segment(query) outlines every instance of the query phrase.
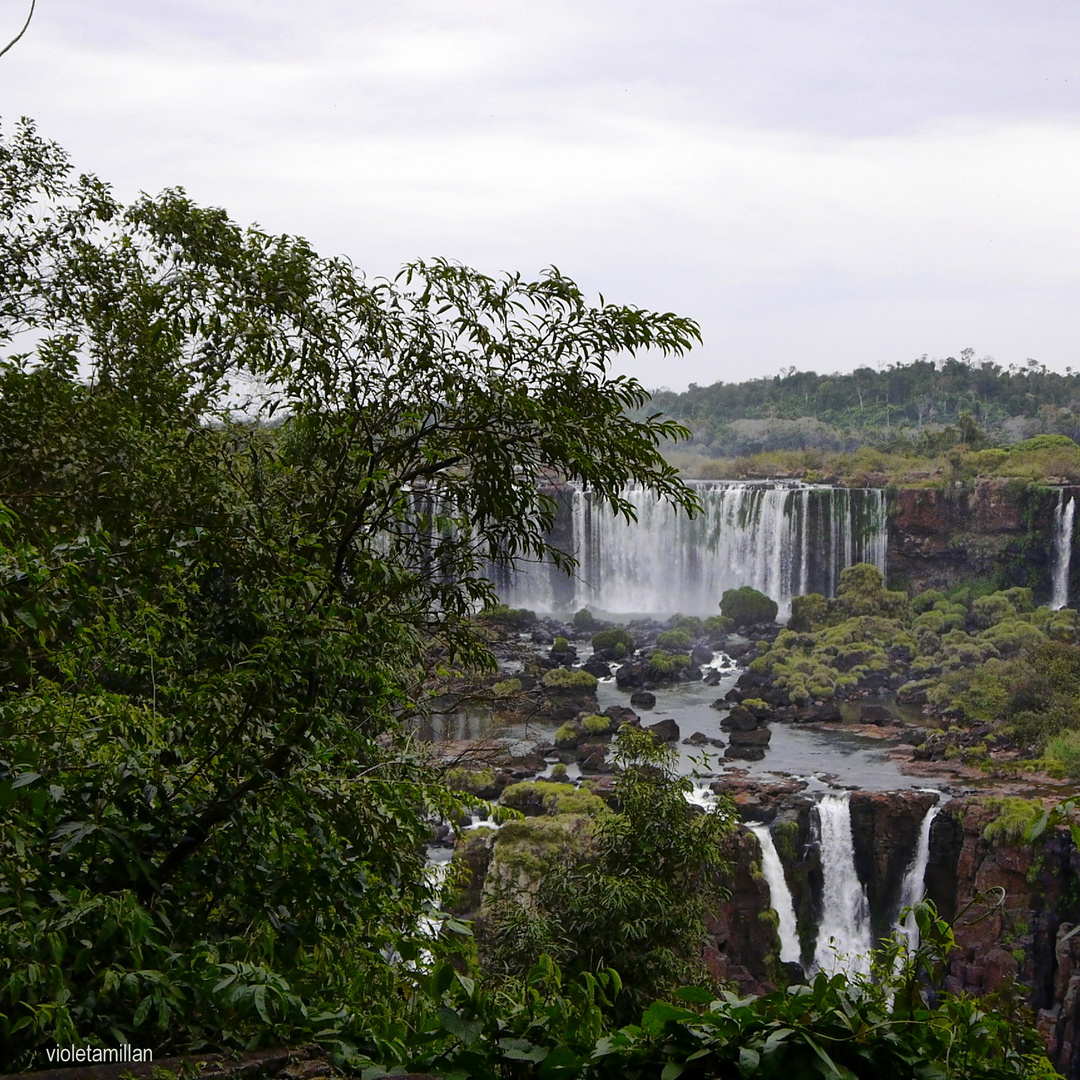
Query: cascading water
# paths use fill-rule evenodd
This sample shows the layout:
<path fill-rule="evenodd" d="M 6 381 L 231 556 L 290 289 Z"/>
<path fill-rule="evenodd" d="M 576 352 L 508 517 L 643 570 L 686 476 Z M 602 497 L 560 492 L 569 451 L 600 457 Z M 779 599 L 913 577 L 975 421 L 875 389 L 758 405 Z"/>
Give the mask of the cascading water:
<path fill-rule="evenodd" d="M 1066 499 L 1066 493 L 1063 488 L 1059 493 L 1055 517 L 1054 556 L 1051 606 L 1056 609 L 1067 607 L 1069 600 L 1069 582 L 1074 526 L 1075 498 L 1070 494 Z"/>
<path fill-rule="evenodd" d="M 762 871 L 770 890 L 771 905 L 778 918 L 778 931 L 780 943 L 780 958 L 782 962 L 801 963 L 801 950 L 792 895 L 786 881 L 783 868 L 768 827 L 759 823 L 751 823 L 746 826 L 757 838 L 761 849 Z"/>
<path fill-rule="evenodd" d="M 820 834 L 820 852 L 823 880 L 822 912 L 814 959 L 814 968 L 831 974 L 839 971 L 868 974 L 872 944 L 869 906 L 866 892 L 856 873 L 849 795 L 825 794 L 817 805 Z"/>
<path fill-rule="evenodd" d="M 937 804 L 928 809 L 921 824 L 915 855 L 902 880 L 900 895 L 900 911 L 912 907 L 923 899 L 925 892 L 925 875 L 929 860 L 931 826 L 940 809 Z M 914 952 L 919 946 L 920 940 L 919 929 L 911 912 L 896 928 L 907 940 L 909 952 Z"/>
<path fill-rule="evenodd" d="M 641 487 L 623 492 L 637 509 L 637 521 L 629 523 L 594 505 L 590 494 L 571 488 L 561 508 L 571 519 L 558 525 L 555 541 L 567 543 L 580 564 L 577 576 L 568 581 L 552 567 L 539 567 L 496 582 L 505 602 L 541 610 L 574 610 L 584 607 L 613 612 L 674 612 L 712 614 L 724 590 L 749 585 L 778 601 L 782 618 L 789 614 L 791 597 L 813 591 L 833 595 L 843 567 L 866 560 L 885 570 L 886 520 L 884 491 L 876 489 L 849 489 L 791 483 L 692 482 L 705 511 L 694 520 L 678 513 Z"/>

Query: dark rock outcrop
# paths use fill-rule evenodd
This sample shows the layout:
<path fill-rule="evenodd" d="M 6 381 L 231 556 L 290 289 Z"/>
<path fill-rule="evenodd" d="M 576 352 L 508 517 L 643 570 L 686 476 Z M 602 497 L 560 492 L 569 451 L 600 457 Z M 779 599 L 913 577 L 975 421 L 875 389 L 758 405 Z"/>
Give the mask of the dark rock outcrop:
<path fill-rule="evenodd" d="M 667 742 L 677 742 L 680 737 L 680 730 L 675 720 L 670 718 L 667 718 L 647 726 L 646 730 L 651 731 L 660 741 Z"/>

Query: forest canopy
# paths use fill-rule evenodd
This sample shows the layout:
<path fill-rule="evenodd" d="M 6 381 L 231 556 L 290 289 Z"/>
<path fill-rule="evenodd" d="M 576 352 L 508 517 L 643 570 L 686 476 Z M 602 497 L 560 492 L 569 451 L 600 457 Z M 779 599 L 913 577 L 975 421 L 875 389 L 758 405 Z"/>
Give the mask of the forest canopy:
<path fill-rule="evenodd" d="M 1022 365 L 1003 366 L 988 356 L 977 360 L 973 349 L 966 349 L 957 357 L 935 360 L 925 357 L 876 369 L 863 365 L 848 373 L 819 374 L 789 366 L 775 376 L 738 383 L 693 384 L 682 394 L 662 389 L 652 393 L 652 405 L 691 427 L 695 447 L 710 456 L 734 456 L 786 450 L 850 451 L 867 444 L 895 450 L 908 449 L 934 454 L 959 443 L 976 449 L 988 442 L 1011 443 L 1042 434 L 1062 434 L 1074 439 L 1080 436 L 1080 373 L 1059 374 L 1031 359 Z"/>

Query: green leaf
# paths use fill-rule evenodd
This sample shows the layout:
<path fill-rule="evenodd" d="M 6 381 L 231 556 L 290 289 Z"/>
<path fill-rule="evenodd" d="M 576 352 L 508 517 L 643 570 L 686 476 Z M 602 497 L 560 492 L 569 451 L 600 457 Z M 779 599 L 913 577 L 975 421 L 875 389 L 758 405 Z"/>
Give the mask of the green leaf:
<path fill-rule="evenodd" d="M 255 987 L 253 998 L 256 1010 L 264 1023 L 272 1023 L 266 1006 L 267 988 L 265 984 L 261 984 Z"/>
<path fill-rule="evenodd" d="M 739 1060 L 738 1065 L 740 1073 L 743 1077 L 748 1077 L 758 1070 L 760 1062 L 760 1054 L 755 1049 L 744 1047 L 739 1049 Z"/>
<path fill-rule="evenodd" d="M 660 1080 L 676 1080 L 685 1070 L 686 1064 L 682 1062 L 670 1061 L 663 1067 Z"/>
<path fill-rule="evenodd" d="M 704 1004 L 709 1004 L 714 1000 L 715 994 L 711 991 L 705 988 L 697 986 L 683 986 L 675 989 L 675 996 L 680 1000 L 691 1003 Z"/>
<path fill-rule="evenodd" d="M 693 1022 L 699 1019 L 697 1013 L 661 1002 L 654 1002 L 644 1013 L 641 1020 L 641 1026 L 643 1030 L 651 1034 L 660 1034 L 668 1023 L 675 1022 Z"/>

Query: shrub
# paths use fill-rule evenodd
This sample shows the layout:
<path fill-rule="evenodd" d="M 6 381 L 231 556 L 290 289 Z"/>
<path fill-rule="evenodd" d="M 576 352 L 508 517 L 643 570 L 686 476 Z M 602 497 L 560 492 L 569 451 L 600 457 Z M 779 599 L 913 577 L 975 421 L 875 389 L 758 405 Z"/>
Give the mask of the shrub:
<path fill-rule="evenodd" d="M 976 598 L 972 604 L 971 616 L 973 624 L 980 629 L 985 629 L 1008 618 L 1014 618 L 1017 613 L 1017 609 L 1002 592 L 997 592 L 987 596 Z"/>
<path fill-rule="evenodd" d="M 694 616 L 683 616 L 679 615 L 673 618 L 672 629 L 685 631 L 692 636 L 696 636 L 701 634 L 705 628 L 705 624 L 701 618 Z"/>
<path fill-rule="evenodd" d="M 581 731 L 579 727 L 571 723 L 565 723 L 558 728 L 554 734 L 553 741 L 556 747 L 560 749 L 569 749 L 576 746 L 581 737 Z"/>
<path fill-rule="evenodd" d="M 937 602 L 945 599 L 944 594 L 938 590 L 934 589 L 930 589 L 915 595 L 910 602 L 911 610 L 916 614 L 920 614 L 933 608 Z"/>
<path fill-rule="evenodd" d="M 501 805 L 523 812 L 533 809 L 542 808 L 543 812 L 550 814 L 556 813 L 560 797 L 573 794 L 576 790 L 573 784 L 541 780 L 520 782 L 509 785 L 504 791 L 501 798 Z"/>
<path fill-rule="evenodd" d="M 551 651 L 560 653 L 568 651 L 569 643 L 567 638 L 563 636 L 559 636 L 554 639 L 554 641 Z"/>
<path fill-rule="evenodd" d="M 812 593 L 804 596 L 797 596 L 792 598 L 791 607 L 791 616 L 788 622 L 788 628 L 798 631 L 810 631 L 823 624 L 828 616 L 828 602 L 822 594 Z"/>
<path fill-rule="evenodd" d="M 709 617 L 704 620 L 704 629 L 710 633 L 715 634 L 721 634 L 730 632 L 734 627 L 732 620 L 722 615 L 718 615 Z"/>
<path fill-rule="evenodd" d="M 619 645 L 623 646 L 627 652 L 633 651 L 635 643 L 633 637 L 626 627 L 615 627 L 610 629 L 600 631 L 592 636 L 591 642 L 593 649 L 598 652 L 603 650 L 614 649 Z"/>
<path fill-rule="evenodd" d="M 555 815 L 581 815 L 591 817 L 596 817 L 610 812 L 606 802 L 599 796 L 584 788 L 576 788 L 570 792 L 560 795 L 556 801 L 554 811 Z"/>
<path fill-rule="evenodd" d="M 775 621 L 778 611 L 778 604 L 764 594 L 748 586 L 739 588 L 725 591 L 720 602 L 721 613 L 724 617 L 729 618 L 736 627 Z"/>
<path fill-rule="evenodd" d="M 1061 775 L 1075 781 L 1080 780 L 1080 730 L 1068 730 L 1055 735 L 1049 740 L 1045 752 L 1045 756 L 1049 763 L 1056 764 Z"/>
<path fill-rule="evenodd" d="M 992 844 L 1003 845 L 1018 843 L 1022 841 L 1029 827 L 1041 816 L 1043 809 L 1042 801 L 1035 799 L 1030 800 L 1012 796 L 985 798 L 982 803 L 995 811 L 995 818 L 983 828 L 983 838 Z"/>
<path fill-rule="evenodd" d="M 669 678 L 678 672 L 690 666 L 691 658 L 684 654 L 669 654 L 665 651 L 657 649 L 653 652 L 649 658 L 647 667 L 649 675 L 657 679 Z"/>
<path fill-rule="evenodd" d="M 605 734 L 609 733 L 611 729 L 611 720 L 609 717 L 597 714 L 588 714 L 582 718 L 581 723 L 586 733 L 594 735 Z"/>
<path fill-rule="evenodd" d="M 520 679 L 516 678 L 512 678 L 495 683 L 493 687 L 493 693 L 497 696 L 502 697 L 511 696 L 518 693 L 522 690 L 523 685 Z"/>
<path fill-rule="evenodd" d="M 874 564 L 860 563 L 846 568 L 842 571 L 836 591 L 836 608 L 849 615 L 883 615 L 893 617 L 905 617 L 908 610 L 908 601 L 905 593 L 886 589 L 881 571 Z"/>
<path fill-rule="evenodd" d="M 588 609 L 582 608 L 573 615 L 572 622 L 576 630 L 583 633 L 592 630 L 597 626 L 598 622 Z"/>
<path fill-rule="evenodd" d="M 451 789 L 476 795 L 481 791 L 492 788 L 495 782 L 494 770 L 490 767 L 478 769 L 472 769 L 465 767 L 456 767 L 447 771 L 444 778 L 447 785 Z"/>
<path fill-rule="evenodd" d="M 522 630 L 527 629 L 536 623 L 537 617 L 534 611 L 522 608 L 514 609 L 500 604 L 487 609 L 481 613 L 480 620 L 486 623 L 498 623 L 513 629 Z"/>
<path fill-rule="evenodd" d="M 1017 586 L 1002 591 L 1000 595 L 1010 602 L 1020 614 L 1031 613 L 1034 609 L 1033 594 L 1030 588 Z"/>
<path fill-rule="evenodd" d="M 682 630 L 673 630 L 660 633 L 657 637 L 657 644 L 660 648 L 665 649 L 685 650 L 690 646 L 691 640 L 690 634 Z"/>
<path fill-rule="evenodd" d="M 1015 656 L 1025 649 L 1032 648 L 1046 641 L 1046 636 L 1038 629 L 1027 622 L 1016 619 L 1008 619 L 981 632 L 977 640 L 994 645 L 1003 657 Z"/>
<path fill-rule="evenodd" d="M 665 678 L 675 673 L 675 667 L 674 658 L 662 650 L 655 650 L 649 658 L 647 666 L 649 674 L 656 678 Z"/>
<path fill-rule="evenodd" d="M 558 762 L 553 766 L 550 774 L 553 781 L 564 781 L 567 777 L 568 774 L 567 767 L 564 763 Z"/>
<path fill-rule="evenodd" d="M 597 686 L 597 679 L 588 672 L 581 670 L 571 670 L 564 668 L 555 668 L 545 673 L 541 681 L 543 687 L 553 693 L 578 694 L 594 694 Z"/>

